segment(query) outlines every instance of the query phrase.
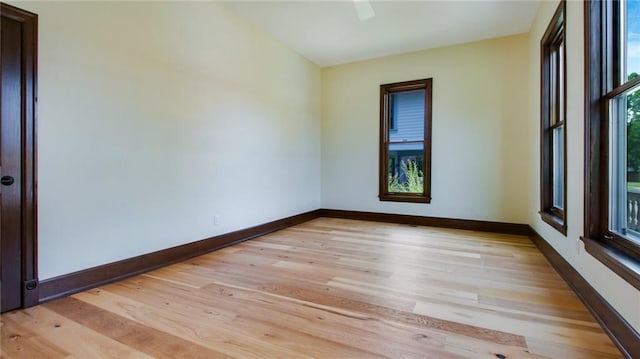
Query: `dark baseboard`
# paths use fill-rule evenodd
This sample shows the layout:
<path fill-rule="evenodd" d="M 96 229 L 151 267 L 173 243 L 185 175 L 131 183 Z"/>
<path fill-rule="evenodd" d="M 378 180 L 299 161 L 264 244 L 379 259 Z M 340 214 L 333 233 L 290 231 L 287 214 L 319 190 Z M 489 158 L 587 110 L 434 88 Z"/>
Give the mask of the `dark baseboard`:
<path fill-rule="evenodd" d="M 39 283 L 40 303 L 116 281 L 181 261 L 260 236 L 308 221 L 320 216 L 320 210 L 315 210 L 229 233 L 190 243 L 146 254 L 103 265 L 45 280 Z"/>
<path fill-rule="evenodd" d="M 573 290 L 600 324 L 604 330 L 627 358 L 640 358 L 640 335 L 599 293 L 546 241 L 536 231 L 531 229 L 531 233 L 530 238 L 547 259 L 554 268 Z"/>
<path fill-rule="evenodd" d="M 326 209 L 320 209 L 320 216 L 323 217 L 361 220 L 402 224 L 438 227 L 459 229 L 508 234 L 527 235 L 531 235 L 530 228 L 527 224 L 520 224 L 474 220 L 429 217 L 409 215 L 391 214 L 372 212 Z"/>
<path fill-rule="evenodd" d="M 365 212 L 324 209 L 319 209 L 245 229 L 190 243 L 138 256 L 41 281 L 38 286 L 40 303 L 58 298 L 126 278 L 213 251 L 231 245 L 257 237 L 320 217 L 328 217 L 427 226 L 453 228 L 491 232 L 530 235 L 528 225 L 470 220 Z"/>
<path fill-rule="evenodd" d="M 529 225 L 484 221 L 443 218 L 328 209 L 319 209 L 233 232 L 123 260 L 48 279 L 39 283 L 40 303 L 116 281 L 181 261 L 295 225 L 320 217 L 325 217 L 438 227 L 523 235 L 528 235 L 550 263 L 578 296 L 625 356 L 629 358 L 640 358 L 640 346 L 635 345 L 640 341 L 640 336 L 618 312 L 608 304 L 582 276 L 534 230 Z"/>

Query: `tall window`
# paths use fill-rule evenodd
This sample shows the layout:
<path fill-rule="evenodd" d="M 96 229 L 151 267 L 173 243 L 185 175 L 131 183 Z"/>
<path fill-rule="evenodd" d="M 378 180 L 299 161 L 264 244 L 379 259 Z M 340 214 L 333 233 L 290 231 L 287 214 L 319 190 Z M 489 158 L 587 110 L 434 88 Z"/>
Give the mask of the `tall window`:
<path fill-rule="evenodd" d="M 562 233 L 566 235 L 566 111 L 565 101 L 566 97 L 565 84 L 565 2 L 562 1 L 555 13 L 541 41 L 542 64 L 541 71 L 541 208 L 540 212 L 543 220 Z"/>
<path fill-rule="evenodd" d="M 431 124 L 431 79 L 425 79 L 405 82 L 381 85 L 380 90 L 380 180 L 379 197 L 381 201 L 430 202 Z"/>
<path fill-rule="evenodd" d="M 638 74 L 640 70 L 640 2 L 636 1 L 585 2 L 586 76 L 586 124 L 585 236 L 584 241 L 588 251 L 630 283 L 640 290 L 640 78 Z"/>

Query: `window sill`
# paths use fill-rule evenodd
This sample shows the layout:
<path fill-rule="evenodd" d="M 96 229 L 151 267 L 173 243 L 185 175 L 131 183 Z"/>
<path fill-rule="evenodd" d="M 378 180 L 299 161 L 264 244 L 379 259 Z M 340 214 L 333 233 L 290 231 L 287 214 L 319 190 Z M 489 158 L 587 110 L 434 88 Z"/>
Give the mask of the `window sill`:
<path fill-rule="evenodd" d="M 566 223 L 563 218 L 560 217 L 554 214 L 547 212 L 539 212 L 543 221 L 551 226 L 565 236 L 566 236 L 567 232 L 567 228 Z"/>
<path fill-rule="evenodd" d="M 604 240 L 598 240 L 585 237 L 580 238 L 584 242 L 586 251 L 637 289 L 640 290 L 640 259 L 630 255 L 617 248 L 615 245 L 606 243 Z"/>
<path fill-rule="evenodd" d="M 430 203 L 432 198 L 421 195 L 413 195 L 391 194 L 387 194 L 379 196 L 379 200 L 382 201 L 405 202 L 416 203 Z"/>

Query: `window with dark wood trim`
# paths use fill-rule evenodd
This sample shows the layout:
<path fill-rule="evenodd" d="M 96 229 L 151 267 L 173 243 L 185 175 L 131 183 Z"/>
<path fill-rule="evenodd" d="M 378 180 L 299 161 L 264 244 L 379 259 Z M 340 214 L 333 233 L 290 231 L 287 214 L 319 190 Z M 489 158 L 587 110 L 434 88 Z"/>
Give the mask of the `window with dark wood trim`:
<path fill-rule="evenodd" d="M 541 41 L 541 207 L 540 214 L 544 221 L 565 235 L 567 230 L 566 217 L 566 194 L 567 190 L 566 173 L 566 94 L 565 27 L 565 2 L 562 1 L 555 13 Z"/>
<path fill-rule="evenodd" d="M 637 162 L 636 151 L 640 151 L 640 129 L 635 128 L 640 122 L 640 77 L 637 73 L 639 67 L 631 55 L 630 47 L 635 45 L 635 30 L 640 28 L 635 16 L 627 16 L 632 12 L 640 11 L 640 3 L 621 1 L 587 1 L 585 5 L 585 225 L 583 240 L 587 251 L 635 287 L 640 289 L 640 220 L 638 212 L 640 197 L 636 196 L 640 166 Z"/>
<path fill-rule="evenodd" d="M 379 170 L 379 200 L 384 201 L 417 202 L 427 203 L 431 201 L 430 189 L 431 159 L 431 134 L 432 78 L 412 81 L 380 85 L 380 147 Z"/>

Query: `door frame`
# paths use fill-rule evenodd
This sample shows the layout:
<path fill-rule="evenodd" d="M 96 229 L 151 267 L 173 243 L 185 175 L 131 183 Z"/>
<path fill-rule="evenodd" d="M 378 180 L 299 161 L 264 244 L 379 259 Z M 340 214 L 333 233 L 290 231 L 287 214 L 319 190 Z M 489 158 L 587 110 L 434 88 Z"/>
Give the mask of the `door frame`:
<path fill-rule="evenodd" d="M 22 97 L 22 116 L 21 120 L 22 136 L 21 140 L 22 152 L 22 174 L 21 179 L 22 214 L 22 256 L 21 261 L 22 267 L 21 271 L 22 281 L 22 307 L 29 307 L 39 304 L 37 245 L 37 171 L 36 130 L 37 78 L 37 45 L 38 15 L 4 3 L 0 3 L 0 12 L 3 17 L 7 17 L 22 24 L 22 73 L 21 77 Z"/>

